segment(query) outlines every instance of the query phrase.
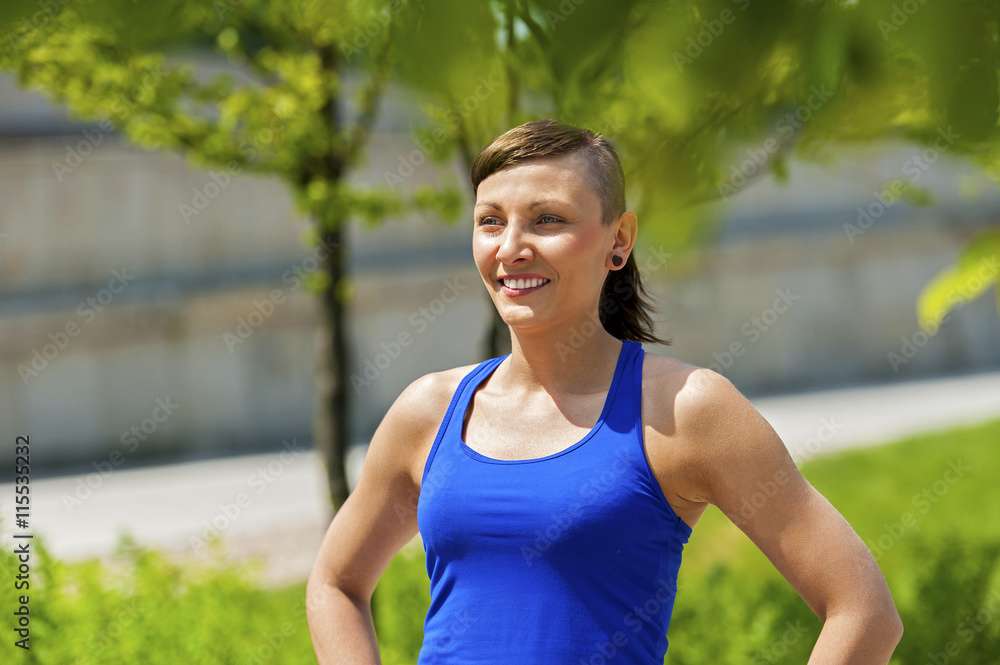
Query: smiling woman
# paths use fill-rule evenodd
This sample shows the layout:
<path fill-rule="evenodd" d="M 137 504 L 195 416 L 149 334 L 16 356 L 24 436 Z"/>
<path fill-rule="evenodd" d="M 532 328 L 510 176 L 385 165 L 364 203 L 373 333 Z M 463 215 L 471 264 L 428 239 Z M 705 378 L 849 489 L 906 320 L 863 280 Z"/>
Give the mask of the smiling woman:
<path fill-rule="evenodd" d="M 574 237 L 581 246 L 593 248 L 595 236 L 610 241 L 618 226 L 624 225 L 630 239 L 619 238 L 610 258 L 598 257 L 596 265 L 611 269 L 606 273 L 581 266 L 587 280 L 603 279 L 597 307 L 584 310 L 584 320 L 577 324 L 585 327 L 596 310 L 601 326 L 615 338 L 666 344 L 670 342 L 656 336 L 649 312 L 652 308 L 644 293 L 638 268 L 631 251 L 635 238 L 636 215 L 626 211 L 624 173 L 614 150 L 603 137 L 579 128 L 549 121 L 541 121 L 520 126 L 505 133 L 482 151 L 473 164 L 471 176 L 477 195 L 475 214 L 474 255 L 490 294 L 502 316 L 504 311 L 495 296 L 498 292 L 513 298 L 534 291 L 504 286 L 503 280 L 533 277 L 552 280 L 549 275 L 534 275 L 521 271 L 491 275 L 483 272 L 482 257 L 491 251 L 498 257 L 497 248 L 489 245 L 501 236 L 503 227 L 513 223 L 508 218 L 516 211 L 504 209 L 519 204 L 518 222 L 529 235 L 538 227 L 538 240 L 570 255 L 571 262 L 582 257 L 573 255 L 570 238 Z M 508 247 L 499 248 L 504 257 L 510 252 L 517 230 L 513 229 L 504 237 Z M 534 188 L 510 192 L 521 180 L 527 180 Z M 591 296 L 592 288 L 577 290 L 578 297 Z M 582 225 L 591 235 L 580 235 Z M 558 287 L 563 293 L 573 287 Z M 520 197 L 507 199 L 508 193 Z"/>
<path fill-rule="evenodd" d="M 859 537 L 835 509 L 800 474 L 781 440 L 745 398 L 722 375 L 661 355 L 644 353 L 642 341 L 657 342 L 633 253 L 639 221 L 625 206 L 623 169 L 611 145 L 593 132 L 551 120 L 515 127 L 488 145 L 473 163 L 474 207 L 473 257 L 488 293 L 511 333 L 512 353 L 473 365 L 428 374 L 410 384 L 391 407 L 373 437 L 358 484 L 329 527 L 307 587 L 308 622 L 319 663 L 377 663 L 380 659 L 369 606 L 372 592 L 393 555 L 419 530 L 424 544 L 431 593 L 418 664 L 559 663 L 657 665 L 663 662 L 683 549 L 706 506 L 714 504 L 756 544 L 825 623 L 809 663 L 886 663 L 901 635 L 902 627 L 881 571 Z M 767 498 L 750 513 L 741 508 L 764 490 Z"/>

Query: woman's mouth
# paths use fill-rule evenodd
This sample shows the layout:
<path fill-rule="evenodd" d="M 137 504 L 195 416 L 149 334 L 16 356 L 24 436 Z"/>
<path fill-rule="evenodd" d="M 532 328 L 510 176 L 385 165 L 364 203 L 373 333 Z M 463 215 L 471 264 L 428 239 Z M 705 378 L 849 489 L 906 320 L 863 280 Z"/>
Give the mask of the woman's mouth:
<path fill-rule="evenodd" d="M 527 279 L 504 279 L 499 281 L 503 293 L 511 297 L 516 297 L 526 295 L 538 290 L 551 281 L 543 278 L 529 278 Z"/>

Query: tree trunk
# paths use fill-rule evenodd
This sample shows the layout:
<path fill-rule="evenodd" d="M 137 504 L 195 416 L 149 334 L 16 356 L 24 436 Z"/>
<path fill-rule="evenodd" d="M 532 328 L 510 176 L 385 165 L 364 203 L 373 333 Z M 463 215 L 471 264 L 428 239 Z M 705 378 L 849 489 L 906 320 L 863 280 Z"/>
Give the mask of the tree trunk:
<path fill-rule="evenodd" d="M 327 257 L 320 262 L 320 268 L 330 276 L 320 296 L 321 308 L 321 323 L 316 332 L 315 344 L 316 354 L 316 377 L 314 429 L 315 444 L 324 459 L 333 513 L 339 511 L 349 494 L 345 462 L 350 432 L 350 412 L 348 360 L 347 307 L 338 296 L 338 286 L 346 275 L 343 225 L 337 223 L 332 230 L 322 231 L 321 246 L 327 248 Z M 374 625 L 378 628 L 377 592 L 371 597 L 370 606 Z"/>
<path fill-rule="evenodd" d="M 321 324 L 316 333 L 315 345 L 317 365 L 314 428 L 315 446 L 322 456 L 326 468 L 331 502 L 334 513 L 342 506 L 349 493 L 345 463 L 349 433 L 349 382 L 347 348 L 347 318 L 345 305 L 338 297 L 338 286 L 345 275 L 345 254 L 342 229 L 339 224 L 333 230 L 323 230 L 320 242 L 326 249 L 326 258 L 320 261 L 320 266 L 330 277 L 320 296 L 321 306 Z"/>

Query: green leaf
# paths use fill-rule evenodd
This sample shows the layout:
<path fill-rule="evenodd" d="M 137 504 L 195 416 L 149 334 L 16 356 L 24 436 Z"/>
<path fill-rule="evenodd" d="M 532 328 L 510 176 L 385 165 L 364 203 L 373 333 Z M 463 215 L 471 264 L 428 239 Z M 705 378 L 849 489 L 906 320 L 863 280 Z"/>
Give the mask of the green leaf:
<path fill-rule="evenodd" d="M 960 308 L 972 300 L 976 299 L 996 283 L 1000 272 L 1000 229 L 995 229 L 981 235 L 972 241 L 964 250 L 955 265 L 940 272 L 922 291 L 919 297 L 917 307 L 918 322 L 930 334 L 934 334 L 942 323 L 948 318 L 949 313 Z"/>

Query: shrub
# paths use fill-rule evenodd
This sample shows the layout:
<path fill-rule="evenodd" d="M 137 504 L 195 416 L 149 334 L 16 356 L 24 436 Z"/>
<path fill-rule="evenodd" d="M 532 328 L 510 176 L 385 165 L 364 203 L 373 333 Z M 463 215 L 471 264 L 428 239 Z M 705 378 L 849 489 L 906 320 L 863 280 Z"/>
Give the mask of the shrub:
<path fill-rule="evenodd" d="M 278 590 L 256 589 L 254 567 L 246 565 L 236 566 L 219 560 L 206 564 L 172 562 L 162 553 L 136 546 L 127 536 L 122 539 L 113 561 L 107 565 L 94 560 L 68 563 L 53 558 L 45 548 L 44 539 L 36 537 L 31 541 L 30 590 L 16 591 L 5 581 L 0 601 L 5 613 L 16 606 L 17 594 L 29 594 L 30 626 L 30 652 L 16 647 L 8 629 L 0 647 L 0 662 L 30 662 L 42 665 L 135 665 L 174 665 L 178 663 L 281 665 L 287 663 L 315 662 L 304 612 L 304 582 Z M 18 560 L 6 546 L 0 559 L 3 580 L 11 580 L 16 575 Z"/>

